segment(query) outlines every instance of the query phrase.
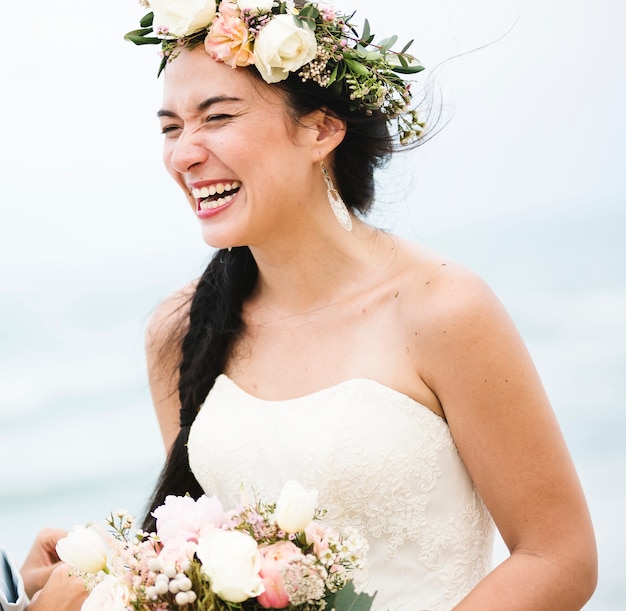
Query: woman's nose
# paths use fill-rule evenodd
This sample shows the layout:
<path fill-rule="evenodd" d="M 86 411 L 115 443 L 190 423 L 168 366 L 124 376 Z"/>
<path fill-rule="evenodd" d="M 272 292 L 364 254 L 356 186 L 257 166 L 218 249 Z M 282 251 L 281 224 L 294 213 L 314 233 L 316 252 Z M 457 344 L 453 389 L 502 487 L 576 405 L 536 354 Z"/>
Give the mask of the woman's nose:
<path fill-rule="evenodd" d="M 172 151 L 171 158 L 172 167 L 179 173 L 185 173 L 190 171 L 194 165 L 203 163 L 209 155 L 208 151 L 199 140 L 198 134 L 193 133 L 187 133 L 183 132 L 177 139 Z"/>

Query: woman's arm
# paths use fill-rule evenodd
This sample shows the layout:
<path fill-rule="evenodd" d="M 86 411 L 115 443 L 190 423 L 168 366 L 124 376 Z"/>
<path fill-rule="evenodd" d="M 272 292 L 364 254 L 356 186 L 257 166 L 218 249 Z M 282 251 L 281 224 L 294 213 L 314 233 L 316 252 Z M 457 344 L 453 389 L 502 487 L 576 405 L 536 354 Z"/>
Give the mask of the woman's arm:
<path fill-rule="evenodd" d="M 454 609 L 458 611 L 515 610 L 552 611 L 580 609 L 594 592 L 597 575 L 597 561 L 594 535 L 586 502 L 574 467 L 558 425 L 529 354 L 511 320 L 491 291 L 481 280 L 464 271 L 449 269 L 439 294 L 424 348 L 427 360 L 422 376 L 439 398 L 459 452 L 512 555 L 491 573 Z"/>
<path fill-rule="evenodd" d="M 161 303 L 151 318 L 146 331 L 146 355 L 150 390 L 166 452 L 170 449 L 180 430 L 179 414 L 180 406 L 178 391 L 179 368 L 181 356 L 181 344 L 186 328 L 189 309 L 189 302 L 194 290 L 194 285 L 189 285 L 171 296 Z"/>

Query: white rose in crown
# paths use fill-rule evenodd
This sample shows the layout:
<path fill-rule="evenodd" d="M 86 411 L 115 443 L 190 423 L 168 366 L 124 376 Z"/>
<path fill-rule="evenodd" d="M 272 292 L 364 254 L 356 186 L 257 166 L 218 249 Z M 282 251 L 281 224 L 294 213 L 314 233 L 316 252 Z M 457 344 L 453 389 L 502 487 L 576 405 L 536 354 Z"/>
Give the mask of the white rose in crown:
<path fill-rule="evenodd" d="M 237 5 L 241 11 L 248 10 L 254 13 L 270 11 L 274 3 L 274 0 L 237 0 Z"/>
<path fill-rule="evenodd" d="M 215 16 L 217 8 L 215 0 L 150 0 L 150 6 L 154 14 L 153 25 L 155 32 L 162 31 L 174 37 L 183 37 L 194 33 L 209 25 Z"/>
<path fill-rule="evenodd" d="M 102 582 L 98 583 L 82 605 L 81 611 L 126 611 L 129 607 L 130 597 L 130 593 L 126 585 L 113 576 L 107 575 Z"/>
<path fill-rule="evenodd" d="M 59 558 L 77 570 L 84 571 L 89 573 L 96 574 L 107 567 L 107 555 L 108 551 L 105 543 L 103 539 L 95 529 L 88 527 L 81 526 L 75 528 L 65 537 L 59 540 L 56 545 L 56 550 Z"/>
<path fill-rule="evenodd" d="M 263 582 L 259 574 L 261 566 L 261 557 L 257 543 L 251 536 L 239 531 L 226 531 L 217 529 L 199 539 L 196 554 L 202 565 L 202 570 L 209 578 L 212 591 L 223 600 L 228 602 L 239 603 L 251 598 L 258 596 L 264 592 Z"/>
<path fill-rule="evenodd" d="M 290 72 L 294 72 L 315 58 L 317 50 L 317 43 L 314 32 L 306 26 L 300 27 L 295 21 L 292 15 L 282 14 L 274 17 L 261 30 L 256 39 L 254 47 L 254 64 L 263 78 L 268 83 L 275 83 L 286 79 Z"/>
<path fill-rule="evenodd" d="M 275 512 L 275 516 L 276 522 L 281 529 L 288 533 L 294 533 L 302 531 L 306 528 L 313 519 L 318 500 L 318 491 L 307 491 L 298 481 L 288 481 L 284 486 L 277 501 Z"/>

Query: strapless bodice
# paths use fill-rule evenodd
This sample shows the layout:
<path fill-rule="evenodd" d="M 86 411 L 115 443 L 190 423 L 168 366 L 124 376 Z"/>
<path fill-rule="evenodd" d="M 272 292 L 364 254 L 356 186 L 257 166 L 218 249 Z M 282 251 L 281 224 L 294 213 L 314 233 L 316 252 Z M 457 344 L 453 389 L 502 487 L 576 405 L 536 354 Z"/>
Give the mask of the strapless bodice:
<path fill-rule="evenodd" d="M 493 524 L 460 457 L 445 420 L 411 398 L 371 379 L 353 379 L 303 397 L 279 401 L 262 400 L 244 391 L 225 375 L 220 375 L 190 430 L 188 446 L 191 469 L 207 494 L 216 494 L 228 509 L 241 501 L 242 493 L 253 493 L 267 500 L 275 500 L 286 480 L 297 479 L 307 488 L 319 490 L 319 505 L 328 511 L 323 521 L 338 528 L 355 525 L 369 541 L 368 567 L 360 586 L 368 592 L 377 591 L 375 611 L 448 611 L 490 570 Z"/>

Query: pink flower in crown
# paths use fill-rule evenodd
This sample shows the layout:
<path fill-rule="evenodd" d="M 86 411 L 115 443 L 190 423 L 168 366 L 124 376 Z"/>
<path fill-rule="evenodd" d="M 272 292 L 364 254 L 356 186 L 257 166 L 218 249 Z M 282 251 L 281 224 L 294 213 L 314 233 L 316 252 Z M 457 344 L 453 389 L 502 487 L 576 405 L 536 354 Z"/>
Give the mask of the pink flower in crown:
<path fill-rule="evenodd" d="M 152 514 L 156 519 L 156 527 L 159 538 L 165 545 L 170 539 L 182 537 L 184 540 L 197 542 L 201 535 L 208 530 L 221 526 L 223 519 L 223 508 L 217 497 L 201 496 L 197 501 L 188 496 L 182 497 L 170 495 L 166 497 L 165 503 L 154 510 Z"/>
<path fill-rule="evenodd" d="M 319 4 L 318 7 L 322 15 L 323 20 L 328 22 L 332 22 L 335 20 L 336 16 L 335 12 L 332 6 L 324 4 Z"/>
<path fill-rule="evenodd" d="M 282 609 L 289 605 L 289 597 L 286 591 L 283 576 L 283 569 L 292 562 L 304 559 L 304 555 L 296 545 L 289 541 L 279 541 L 260 550 L 262 555 L 260 575 L 262 579 L 265 590 L 257 599 L 258 603 L 263 607 L 269 609 Z"/>
<path fill-rule="evenodd" d="M 223 16 L 230 17 L 240 17 L 241 11 L 237 3 L 233 1 L 223 0 L 219 6 L 219 14 Z"/>
<path fill-rule="evenodd" d="M 239 16 L 239 9 L 233 3 L 223 2 L 222 5 L 228 5 L 225 9 L 220 6 L 220 15 L 212 23 L 204 42 L 205 50 L 213 59 L 223 62 L 232 67 L 251 65 L 254 61 L 254 56 L 252 52 L 252 38 L 246 24 Z"/>

